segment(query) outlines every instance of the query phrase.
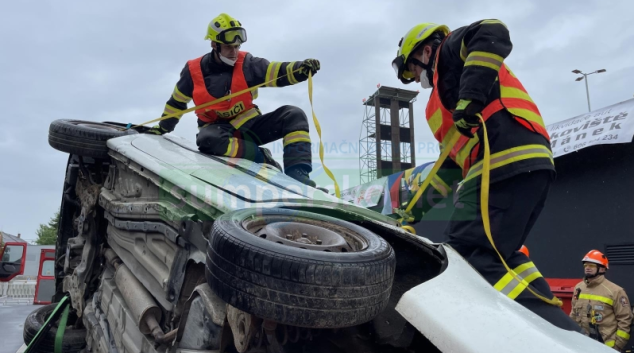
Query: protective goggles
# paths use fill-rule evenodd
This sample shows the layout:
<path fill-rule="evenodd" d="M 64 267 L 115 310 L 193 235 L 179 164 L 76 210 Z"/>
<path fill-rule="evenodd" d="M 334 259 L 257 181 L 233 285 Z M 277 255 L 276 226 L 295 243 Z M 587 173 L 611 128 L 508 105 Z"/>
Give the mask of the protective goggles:
<path fill-rule="evenodd" d="M 217 40 L 225 44 L 233 44 L 237 42 L 239 44 L 243 43 L 247 41 L 247 37 L 246 30 L 240 27 L 231 28 L 223 31 L 217 35 Z"/>
<path fill-rule="evenodd" d="M 403 54 L 395 58 L 392 63 L 392 66 L 397 76 L 397 78 L 401 80 L 404 84 L 408 84 L 415 81 L 415 77 L 414 74 L 406 69 L 406 65 Z"/>

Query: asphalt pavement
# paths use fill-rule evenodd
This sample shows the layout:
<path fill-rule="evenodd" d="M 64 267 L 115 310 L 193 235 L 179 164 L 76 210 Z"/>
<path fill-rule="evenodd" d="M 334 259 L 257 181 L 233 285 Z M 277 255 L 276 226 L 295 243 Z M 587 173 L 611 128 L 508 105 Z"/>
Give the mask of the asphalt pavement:
<path fill-rule="evenodd" d="M 23 344 L 23 327 L 26 316 L 40 306 L 31 304 L 17 303 L 10 300 L 5 300 L 5 298 L 0 298 L 0 353 L 15 353 Z"/>

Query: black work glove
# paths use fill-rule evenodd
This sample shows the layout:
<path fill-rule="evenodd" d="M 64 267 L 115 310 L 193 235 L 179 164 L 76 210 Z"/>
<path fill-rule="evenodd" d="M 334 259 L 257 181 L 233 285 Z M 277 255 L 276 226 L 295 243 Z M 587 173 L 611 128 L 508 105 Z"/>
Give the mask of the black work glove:
<path fill-rule="evenodd" d="M 300 70 L 299 72 L 307 76 L 308 76 L 309 72 L 314 76 L 316 73 L 320 68 L 320 62 L 316 59 L 307 59 L 302 62 L 302 63 L 299 69 Z"/>
<path fill-rule="evenodd" d="M 168 133 L 170 132 L 159 125 L 156 125 L 154 126 L 148 130 L 147 129 L 147 133 L 150 133 L 158 135 L 162 135 L 166 133 Z"/>
<path fill-rule="evenodd" d="M 476 114 L 480 113 L 484 107 L 484 105 L 478 101 L 464 100 L 461 99 L 458 104 L 452 116 L 454 123 L 459 133 L 472 139 L 474 136 L 470 129 L 479 127 L 481 123 L 479 118 Z"/>

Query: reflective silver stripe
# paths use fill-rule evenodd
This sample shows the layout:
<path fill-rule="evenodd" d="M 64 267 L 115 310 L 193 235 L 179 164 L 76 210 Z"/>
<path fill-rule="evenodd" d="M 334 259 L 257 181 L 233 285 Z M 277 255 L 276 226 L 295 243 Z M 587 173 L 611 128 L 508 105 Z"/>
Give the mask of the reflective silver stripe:
<path fill-rule="evenodd" d="M 480 61 L 489 63 L 499 67 L 502 65 L 502 61 L 495 59 L 483 56 L 471 55 L 469 55 L 466 60 L 467 63 L 475 61 Z"/>
<path fill-rule="evenodd" d="M 230 124 L 236 129 L 238 129 L 247 122 L 253 118 L 259 115 L 259 111 L 255 108 L 253 108 L 239 115 L 230 121 Z"/>
<path fill-rule="evenodd" d="M 512 273 L 505 274 L 494 286 L 495 289 L 512 299 L 514 299 L 525 290 L 531 282 L 540 277 L 543 277 L 536 267 L 533 262 L 528 262 L 518 266 L 512 270 L 521 281 L 516 280 Z"/>
<path fill-rule="evenodd" d="M 519 282 L 514 278 L 512 277 L 510 282 L 503 288 L 499 291 L 503 294 L 509 296 L 513 290 L 517 288 L 523 284 Z M 518 278 L 522 279 L 523 280 L 533 274 L 539 272 L 537 268 L 536 267 L 532 267 L 519 274 L 518 272 Z M 526 286 L 524 286 L 523 290 Z"/>
<path fill-rule="evenodd" d="M 268 87 L 277 87 L 277 80 L 280 68 L 281 68 L 282 62 L 271 62 L 268 67 L 266 75 L 266 82 L 269 82 L 265 85 Z"/>

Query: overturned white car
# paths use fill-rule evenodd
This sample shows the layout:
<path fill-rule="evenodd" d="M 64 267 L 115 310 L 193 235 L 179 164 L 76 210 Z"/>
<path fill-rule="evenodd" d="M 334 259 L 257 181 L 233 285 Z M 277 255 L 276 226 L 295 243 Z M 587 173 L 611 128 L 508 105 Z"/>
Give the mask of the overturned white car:
<path fill-rule="evenodd" d="M 64 183 L 56 257 L 56 292 L 53 302 L 68 301 L 71 309 L 64 329 L 56 318 L 45 323 L 57 304 L 37 308 L 25 321 L 24 338 L 33 351 L 53 352 L 56 339 L 64 352 L 347 352 L 610 352 L 609 348 L 579 334 L 559 329 L 497 292 L 452 249 L 401 230 L 395 220 L 338 199 L 289 178 L 275 168 L 245 160 L 203 155 L 192 142 L 170 135 L 156 136 L 133 130 L 122 130 L 122 124 L 59 120 L 50 125 L 49 142 L 55 148 L 70 154 Z"/>

